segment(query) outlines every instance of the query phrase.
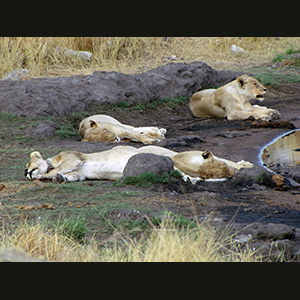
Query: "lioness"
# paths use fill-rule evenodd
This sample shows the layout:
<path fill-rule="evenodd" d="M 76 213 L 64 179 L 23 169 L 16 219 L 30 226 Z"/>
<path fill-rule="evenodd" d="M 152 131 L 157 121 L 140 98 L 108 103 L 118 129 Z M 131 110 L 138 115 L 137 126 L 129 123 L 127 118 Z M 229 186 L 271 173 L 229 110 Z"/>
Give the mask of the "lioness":
<path fill-rule="evenodd" d="M 81 121 L 78 132 L 83 139 L 81 141 L 114 142 L 120 142 L 120 140 L 125 139 L 137 142 L 141 142 L 144 144 L 153 144 L 157 142 L 161 141 L 165 139 L 166 129 L 162 128 L 152 127 L 135 127 L 128 125 L 123 124 L 114 118 L 107 115 L 95 115 L 85 119 Z"/>
<path fill-rule="evenodd" d="M 189 177 L 193 183 L 199 180 L 215 180 L 228 178 L 233 176 L 236 171 L 242 168 L 250 168 L 254 166 L 249 162 L 241 161 L 235 163 L 228 160 L 219 158 L 215 156 L 209 151 L 188 151 L 179 153 L 162 147 L 154 146 L 145 146 L 138 149 L 130 146 L 118 146 L 108 150 L 96 153 L 87 154 L 75 151 L 64 151 L 55 156 L 45 160 L 39 152 L 35 151 L 30 154 L 30 162 L 26 165 L 25 176 L 30 180 L 38 179 L 41 180 L 51 180 L 59 182 L 66 181 L 82 181 L 88 179 L 101 179 L 116 180 L 122 177 L 123 171 L 130 157 L 138 153 L 151 153 L 170 157 L 173 161 L 176 169 L 182 172 L 185 180 Z"/>
<path fill-rule="evenodd" d="M 256 119 L 267 120 L 275 119 L 280 117 L 280 113 L 274 109 L 270 109 L 257 105 L 251 105 L 250 100 L 255 98 L 261 101 L 264 101 L 264 96 L 267 90 L 259 81 L 254 78 L 244 74 L 233 81 L 217 89 L 208 89 L 195 93 L 191 98 L 189 105 L 192 114 L 196 117 L 209 117 L 226 118 L 229 120 L 245 120 L 251 116 Z"/>

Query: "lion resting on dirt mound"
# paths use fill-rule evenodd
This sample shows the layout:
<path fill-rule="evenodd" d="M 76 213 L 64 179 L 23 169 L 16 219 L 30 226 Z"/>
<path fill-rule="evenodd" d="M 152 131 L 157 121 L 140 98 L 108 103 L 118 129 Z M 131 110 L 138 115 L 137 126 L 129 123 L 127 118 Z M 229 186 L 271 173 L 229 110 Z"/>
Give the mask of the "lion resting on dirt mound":
<path fill-rule="evenodd" d="M 124 139 L 133 141 L 137 142 L 141 142 L 144 144 L 154 144 L 165 139 L 166 129 L 162 128 L 152 127 L 135 127 L 128 125 L 123 124 L 114 118 L 107 115 L 95 115 L 82 120 L 79 126 L 79 133 L 82 138 L 82 141 L 110 142 L 119 142 Z"/>
<path fill-rule="evenodd" d="M 229 120 L 244 120 L 252 116 L 256 119 L 267 120 L 275 119 L 280 117 L 280 113 L 274 109 L 270 109 L 257 105 L 251 105 L 250 100 L 255 98 L 261 101 L 264 101 L 264 95 L 267 90 L 265 87 L 254 78 L 247 75 L 242 75 L 235 80 L 217 89 L 207 89 L 196 93 L 192 96 L 189 105 L 192 113 L 195 117 L 212 118 L 210 117 L 225 118 Z"/>
<path fill-rule="evenodd" d="M 250 168 L 254 166 L 249 162 L 242 161 L 235 163 L 231 161 L 214 156 L 210 151 L 189 151 L 178 153 L 171 150 L 156 146 L 145 146 L 138 149 L 130 146 L 118 146 L 108 150 L 96 153 L 87 154 L 74 151 L 64 151 L 55 156 L 45 160 L 40 153 L 36 151 L 31 153 L 30 158 L 30 162 L 26 165 L 25 176 L 30 180 L 38 179 L 41 180 L 52 180 L 57 182 L 68 181 L 82 181 L 88 179 L 98 179 L 117 180 L 121 178 L 125 167 L 130 157 L 139 153 L 151 153 L 170 157 L 173 161 L 176 169 L 183 173 L 184 179 L 190 178 L 192 184 L 200 180 L 216 180 L 225 179 L 233 176 L 235 172 L 243 168 Z"/>

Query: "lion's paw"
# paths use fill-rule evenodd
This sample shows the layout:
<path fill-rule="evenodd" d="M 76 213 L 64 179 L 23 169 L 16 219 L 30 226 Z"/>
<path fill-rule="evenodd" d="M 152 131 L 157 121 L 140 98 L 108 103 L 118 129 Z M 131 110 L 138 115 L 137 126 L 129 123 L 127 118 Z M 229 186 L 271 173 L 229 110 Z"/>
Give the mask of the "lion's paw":
<path fill-rule="evenodd" d="M 53 182 L 58 183 L 66 182 L 67 181 L 65 177 L 62 173 L 58 172 L 53 178 Z"/>
<path fill-rule="evenodd" d="M 247 162 L 247 161 L 242 160 L 236 163 L 242 168 L 253 168 L 254 166 L 251 162 Z"/>
<path fill-rule="evenodd" d="M 280 114 L 278 110 L 274 109 L 268 109 L 266 113 L 261 119 L 261 120 L 265 121 L 269 121 L 275 119 L 279 119 L 281 115 Z"/>
<path fill-rule="evenodd" d="M 272 109 L 270 115 L 271 119 L 279 119 L 281 116 L 278 110 L 274 109 Z"/>
<path fill-rule="evenodd" d="M 157 130 L 159 131 L 157 132 L 159 132 L 163 135 L 164 135 L 168 132 L 167 131 L 165 128 L 161 128 Z"/>

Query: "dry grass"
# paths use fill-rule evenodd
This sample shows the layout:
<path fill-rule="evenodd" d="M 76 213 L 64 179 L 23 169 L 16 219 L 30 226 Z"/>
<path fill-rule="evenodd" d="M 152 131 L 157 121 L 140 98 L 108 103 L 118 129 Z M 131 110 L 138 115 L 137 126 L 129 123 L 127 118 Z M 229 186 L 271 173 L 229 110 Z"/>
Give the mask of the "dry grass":
<path fill-rule="evenodd" d="M 141 72 L 172 61 L 167 58 L 176 54 L 175 62 L 190 62 L 196 60 L 204 61 L 216 69 L 239 69 L 268 62 L 278 53 L 282 52 L 291 47 L 299 48 L 300 38 L 296 37 L 173 37 L 165 41 L 160 37 L 0 37 L 0 78 L 17 68 L 25 68 L 29 70 L 30 77 L 49 76 L 60 76 L 80 74 L 85 75 L 97 70 L 118 71 L 128 73 Z M 65 48 L 82 51 L 89 51 L 94 55 L 90 63 L 74 57 L 67 57 L 56 49 Z M 238 55 L 230 52 L 230 46 L 233 44 L 243 48 L 247 51 Z"/>
<path fill-rule="evenodd" d="M 9 72 L 17 68 L 24 68 L 28 69 L 32 77 L 41 76 L 55 76 L 77 74 L 84 74 L 95 70 L 104 69 L 115 69 L 124 65 L 128 66 L 141 60 L 146 58 L 158 50 L 162 51 L 166 44 L 161 38 L 152 37 L 148 38 L 138 37 L 0 37 L 0 76 L 4 76 Z M 64 48 L 81 51 L 89 51 L 94 55 L 90 62 L 83 61 L 77 57 L 66 57 L 60 49 L 66 49 Z"/>
<path fill-rule="evenodd" d="M 238 262 L 261 261 L 260 257 L 250 249 L 242 250 L 232 242 L 232 235 L 225 231 L 220 234 L 217 230 L 210 226 L 199 224 L 196 227 L 183 229 L 176 226 L 172 219 L 166 219 L 158 229 L 154 227 L 150 233 L 137 240 L 121 237 L 124 235 L 115 232 L 113 240 L 98 248 L 95 242 L 84 245 L 78 243 L 52 230 L 47 230 L 39 224 L 30 226 L 25 223 L 21 225 L 14 231 L 4 230 L 0 233 L 0 248 L 20 249 L 24 251 L 35 258 L 44 259 L 51 261 L 63 261 L 86 262 L 96 261 L 111 262 L 222 262 L 233 261 Z"/>
<path fill-rule="evenodd" d="M 187 61 L 198 60 L 205 62 L 214 68 L 219 69 L 229 69 L 233 70 L 238 69 L 247 69 L 250 67 L 270 62 L 273 57 L 278 53 L 282 52 L 291 47 L 299 48 L 300 42 L 300 37 L 191 37 L 189 38 L 180 38 L 178 48 L 182 50 L 179 55 L 185 57 Z M 245 49 L 244 53 L 235 54 L 230 52 L 230 46 L 233 44 Z"/>
<path fill-rule="evenodd" d="M 145 236 L 136 241 L 132 240 L 126 241 L 122 244 L 115 243 L 113 247 L 107 247 L 101 252 L 101 261 L 124 262 L 256 262 L 261 261 L 261 257 L 249 248 L 243 250 L 232 241 L 232 234 L 227 230 L 220 232 L 213 227 L 202 224 L 197 224 L 196 227 L 191 227 L 183 229 L 176 226 L 172 218 L 164 220 L 159 228 L 154 228 L 149 236 Z"/>
<path fill-rule="evenodd" d="M 98 257 L 96 248 L 94 244 L 84 246 L 61 234 L 52 230 L 47 230 L 39 224 L 30 227 L 26 222 L 19 226 L 13 231 L 3 229 L 0 233 L 0 248 L 15 249 L 19 249 L 36 258 L 51 261 L 78 261 L 82 262 L 97 261 L 97 257 Z"/>

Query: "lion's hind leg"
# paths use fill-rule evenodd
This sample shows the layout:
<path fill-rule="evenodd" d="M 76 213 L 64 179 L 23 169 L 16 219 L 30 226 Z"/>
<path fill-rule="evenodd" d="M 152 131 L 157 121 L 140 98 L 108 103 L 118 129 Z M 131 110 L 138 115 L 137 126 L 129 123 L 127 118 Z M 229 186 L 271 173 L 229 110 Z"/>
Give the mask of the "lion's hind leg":
<path fill-rule="evenodd" d="M 165 135 L 167 131 L 165 128 L 151 127 L 137 127 L 139 128 L 135 128 L 135 131 L 139 132 L 141 135 L 153 141 L 149 144 L 151 144 L 165 140 Z"/>
<path fill-rule="evenodd" d="M 233 169 L 235 171 L 237 171 L 241 169 L 242 168 L 253 168 L 254 166 L 251 162 L 245 161 L 243 160 L 239 161 L 236 163 L 232 161 L 225 159 L 221 158 L 217 158 L 221 161 L 225 162 L 228 166 L 229 167 Z"/>
<path fill-rule="evenodd" d="M 254 166 L 252 163 L 247 161 L 241 160 L 240 162 L 239 160 L 236 164 L 238 168 L 238 170 L 242 168 L 253 168 Z"/>

